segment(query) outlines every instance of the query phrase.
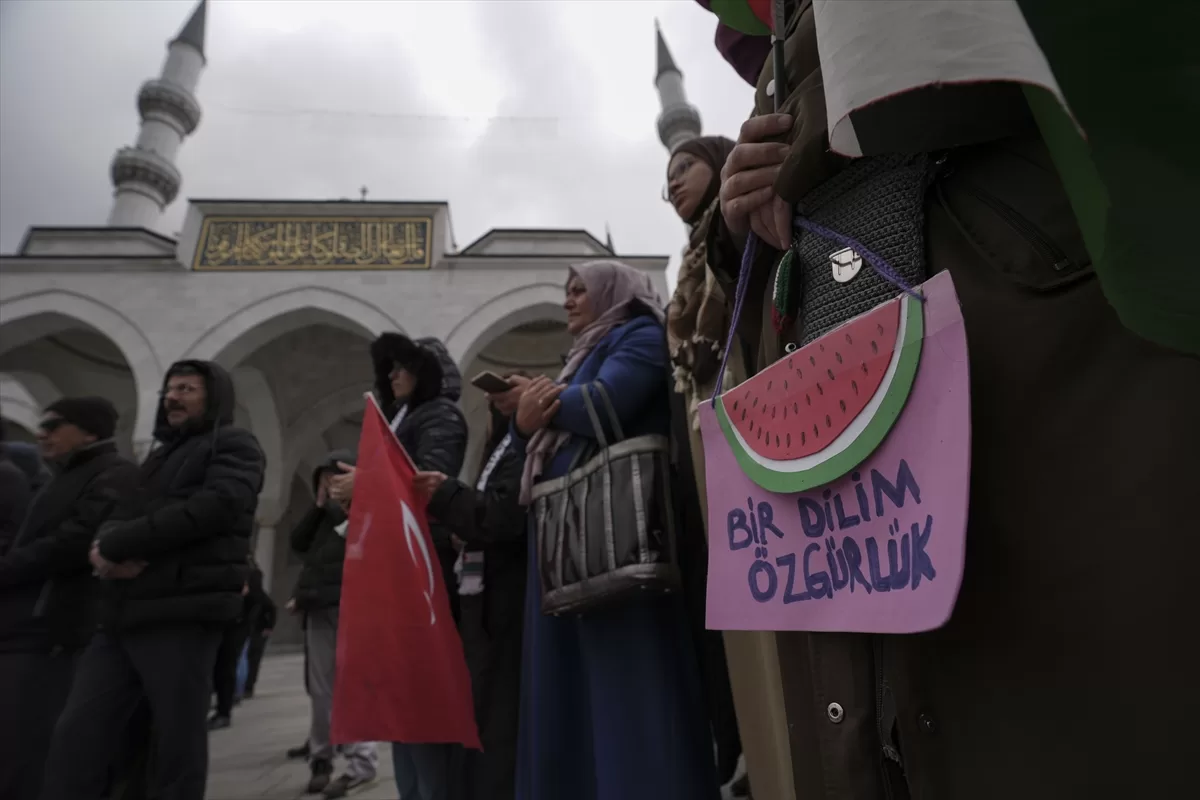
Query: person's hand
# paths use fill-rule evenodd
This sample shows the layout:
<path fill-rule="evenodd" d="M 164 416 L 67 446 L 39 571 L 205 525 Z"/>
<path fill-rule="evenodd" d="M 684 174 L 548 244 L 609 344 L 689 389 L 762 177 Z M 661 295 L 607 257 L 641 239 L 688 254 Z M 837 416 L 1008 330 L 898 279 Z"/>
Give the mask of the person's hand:
<path fill-rule="evenodd" d="M 789 145 L 769 140 L 790 130 L 793 117 L 785 114 L 771 114 L 751 118 L 743 124 L 738 141 L 721 171 L 720 205 L 723 217 L 731 232 L 742 238 L 751 230 L 770 246 L 780 250 L 787 249 L 791 241 L 791 207 L 775 193 L 774 185 L 790 149 Z"/>
<path fill-rule="evenodd" d="M 249 588 L 248 583 L 244 583 L 240 594 L 244 597 L 249 594 Z"/>
<path fill-rule="evenodd" d="M 89 553 L 89 561 L 93 568 L 93 574 L 101 578 L 106 577 L 108 572 L 116 565 L 103 557 L 100 553 L 98 547 L 98 541 L 93 541 Z"/>
<path fill-rule="evenodd" d="M 516 411 L 521 397 L 533 379 L 515 375 L 507 379 L 512 388 L 505 392 L 487 395 L 488 401 L 502 414 L 506 416 L 512 416 Z"/>
<path fill-rule="evenodd" d="M 285 604 L 285 610 L 293 614 L 297 613 L 296 602 L 295 598 L 290 598 Z"/>
<path fill-rule="evenodd" d="M 339 461 L 337 465 L 344 472 L 340 474 L 331 476 L 329 494 L 334 500 L 344 503 L 348 502 L 352 497 L 356 473 L 356 467 Z"/>
<path fill-rule="evenodd" d="M 447 480 L 447 476 L 443 473 L 434 471 L 421 471 L 416 473 L 414 480 L 414 489 L 419 493 L 426 497 L 426 499 L 431 498 L 441 485 Z"/>
<path fill-rule="evenodd" d="M 147 565 L 146 561 L 129 561 L 113 565 L 103 576 L 107 580 L 129 580 L 138 577 Z"/>
<path fill-rule="evenodd" d="M 544 428 L 553 418 L 561 406 L 558 397 L 566 387 L 555 383 L 542 375 L 530 382 L 521 397 L 516 413 L 516 424 L 518 431 L 527 437 Z"/>
<path fill-rule="evenodd" d="M 317 488 L 316 501 L 317 506 L 324 507 L 329 498 L 329 496 L 326 485 L 322 482 Z"/>

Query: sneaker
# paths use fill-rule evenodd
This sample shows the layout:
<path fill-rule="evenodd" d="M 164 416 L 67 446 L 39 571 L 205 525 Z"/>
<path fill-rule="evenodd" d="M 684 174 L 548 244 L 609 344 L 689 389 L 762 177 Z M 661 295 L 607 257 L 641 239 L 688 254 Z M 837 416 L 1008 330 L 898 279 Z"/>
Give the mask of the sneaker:
<path fill-rule="evenodd" d="M 373 782 L 373 779 L 353 777 L 343 774 L 329 784 L 324 790 L 323 795 L 326 800 L 332 800 L 345 797 L 351 790 L 363 787 Z"/>
<path fill-rule="evenodd" d="M 330 785 L 333 769 L 331 761 L 325 760 L 314 760 L 311 765 L 311 777 L 306 790 L 306 794 L 318 794 L 323 792 Z"/>
<path fill-rule="evenodd" d="M 213 715 L 208 722 L 208 730 L 213 731 L 231 727 L 231 718 L 227 716 L 217 715 Z"/>
<path fill-rule="evenodd" d="M 288 760 L 307 760 L 310 756 L 310 748 L 307 740 L 304 744 L 298 747 L 291 748 L 285 752 Z"/>

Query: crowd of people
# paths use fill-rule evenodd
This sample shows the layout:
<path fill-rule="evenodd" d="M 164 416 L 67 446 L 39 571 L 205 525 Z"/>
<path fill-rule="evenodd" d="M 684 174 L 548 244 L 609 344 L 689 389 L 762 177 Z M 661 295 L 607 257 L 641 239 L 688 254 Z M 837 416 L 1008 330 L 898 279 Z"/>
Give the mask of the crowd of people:
<path fill-rule="evenodd" d="M 1022 90 L 1004 82 L 981 82 L 925 95 L 928 122 L 908 147 L 849 160 L 830 151 L 812 3 L 790 3 L 781 59 L 769 62 L 770 43 L 723 28 L 717 40 L 728 60 L 758 91 L 737 142 L 708 136 L 679 144 L 669 159 L 666 196 L 690 232 L 675 292 L 665 304 L 644 273 L 614 260 L 579 263 L 562 277 L 570 350 L 556 377 L 511 374 L 488 397 L 487 444 L 479 464 L 464 465 L 469 426 L 459 406 L 462 378 L 441 341 L 384 333 L 360 356 L 374 364 L 375 392 L 395 434 L 418 467 L 415 488 L 428 504 L 432 540 L 466 656 L 482 752 L 438 742 L 332 744 L 330 730 L 348 513 L 355 503 L 356 454 L 332 451 L 312 475 L 313 505 L 290 537 L 304 565 L 287 608 L 303 617 L 311 725 L 305 743 L 288 753 L 309 763 L 308 792 L 337 798 L 376 778 L 379 747 L 388 744 L 402 799 L 715 800 L 733 776 L 742 749 L 720 634 L 703 629 L 706 547 L 703 443 L 696 424 L 699 402 L 771 365 L 864 308 L 856 296 L 834 309 L 815 288 L 835 245 L 800 225 L 817 218 L 874 247 L 915 284 L 945 271 L 954 278 L 970 348 L 972 477 L 966 571 L 954 614 L 941 629 L 914 635 L 778 633 L 795 796 L 851 800 L 1099 796 L 1108 788 L 1182 785 L 1191 720 L 1190 664 L 1165 622 L 1181 609 L 1196 539 L 1152 569 L 1127 569 L 1123 535 L 1187 530 L 1188 462 L 1199 441 L 1200 362 L 1129 331 L 1107 303 L 1059 174 Z M 48 475 L 26 449 L 8 446 L 0 460 L 0 792 L 4 797 L 89 800 L 144 781 L 152 798 L 202 800 L 209 729 L 229 725 L 238 657 L 272 627 L 248 553 L 265 463 L 253 435 L 232 425 L 233 383 L 217 364 L 184 360 L 166 374 L 152 451 L 140 467 L 115 452 L 113 406 L 99 397 L 64 398 L 46 408 L 37 434 Z M 534 501 L 584 460 L 624 436 L 669 438 L 680 591 L 636 593 L 577 614 L 546 614 Z M 1115 689 L 1144 680 L 1170 693 L 1170 708 Z"/>

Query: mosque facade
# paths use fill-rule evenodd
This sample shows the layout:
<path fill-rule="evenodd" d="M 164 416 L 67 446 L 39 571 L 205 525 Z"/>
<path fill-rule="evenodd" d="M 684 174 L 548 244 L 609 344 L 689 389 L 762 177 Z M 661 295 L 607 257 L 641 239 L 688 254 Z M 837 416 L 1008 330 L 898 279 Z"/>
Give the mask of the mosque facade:
<path fill-rule="evenodd" d="M 136 144 L 118 150 L 110 166 L 115 195 L 106 226 L 29 228 L 15 255 L 0 255 L 0 411 L 9 437 L 31 440 L 41 409 L 61 395 L 98 394 L 111 398 L 122 413 L 117 445 L 129 456 L 141 458 L 148 450 L 163 376 L 171 363 L 186 358 L 215 360 L 231 371 L 238 400 L 236 423 L 253 430 L 267 455 L 266 485 L 259 501 L 255 552 L 275 600 L 285 601 L 300 566 L 287 546 L 287 533 L 311 501 L 311 470 L 330 449 L 356 445 L 366 391 L 372 382 L 366 344 L 385 330 L 440 338 L 467 377 L 483 369 L 555 374 L 569 345 L 562 306 L 564 273 L 571 262 L 614 256 L 647 272 L 665 298 L 668 256 L 625 256 L 582 229 L 493 229 L 466 247 L 456 247 L 446 202 L 309 201 L 191 199 L 177 239 L 155 231 L 164 210 L 177 199 L 183 181 L 174 160 L 185 139 L 199 127 L 202 111 L 194 93 L 203 69 L 207 3 L 202 0 L 169 48 L 161 76 L 144 83 L 137 95 L 141 124 Z M 663 105 L 658 132 L 668 150 L 699 131 L 700 121 L 659 32 L 656 82 Z M 477 468 L 486 413 L 482 394 L 468 386 L 461 401 L 473 429 L 464 474 Z M 300 636 L 281 622 L 276 641 Z"/>

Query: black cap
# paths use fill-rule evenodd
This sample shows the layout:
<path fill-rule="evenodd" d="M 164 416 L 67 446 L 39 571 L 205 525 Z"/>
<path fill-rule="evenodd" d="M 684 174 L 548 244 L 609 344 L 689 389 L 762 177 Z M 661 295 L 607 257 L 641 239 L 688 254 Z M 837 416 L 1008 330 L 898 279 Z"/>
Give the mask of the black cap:
<path fill-rule="evenodd" d="M 65 421 L 102 440 L 111 438 L 114 434 L 118 417 L 117 411 L 111 402 L 103 397 L 89 396 L 90 397 L 62 398 L 52 403 L 44 410 L 48 413 L 55 413 Z"/>

